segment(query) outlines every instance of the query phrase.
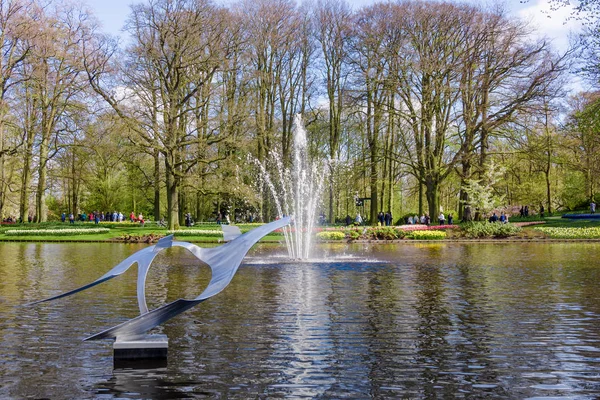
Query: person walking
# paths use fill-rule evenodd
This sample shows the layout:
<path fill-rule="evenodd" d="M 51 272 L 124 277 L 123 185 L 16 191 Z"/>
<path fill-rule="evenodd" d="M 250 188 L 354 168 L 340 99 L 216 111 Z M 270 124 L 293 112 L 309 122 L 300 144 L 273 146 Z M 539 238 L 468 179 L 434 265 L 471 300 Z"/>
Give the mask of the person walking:
<path fill-rule="evenodd" d="M 360 213 L 357 213 L 357 215 L 355 219 L 354 224 L 359 226 L 362 225 L 363 221 L 362 217 L 361 217 Z"/>

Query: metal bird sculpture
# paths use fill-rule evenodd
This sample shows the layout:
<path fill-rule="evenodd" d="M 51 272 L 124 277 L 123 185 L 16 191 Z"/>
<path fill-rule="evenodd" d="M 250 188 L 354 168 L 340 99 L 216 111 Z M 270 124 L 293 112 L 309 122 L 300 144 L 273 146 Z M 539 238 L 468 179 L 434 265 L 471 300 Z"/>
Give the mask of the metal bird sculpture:
<path fill-rule="evenodd" d="M 138 263 L 137 290 L 137 296 L 140 312 L 140 316 L 89 337 L 83 340 L 95 340 L 113 338 L 125 339 L 138 336 L 217 294 L 223 290 L 231 282 L 243 259 L 252 246 L 268 233 L 288 225 L 291 221 L 290 217 L 285 217 L 242 234 L 238 228 L 227 227 L 223 226 L 225 238 L 233 239 L 224 245 L 213 248 L 202 248 L 187 242 L 173 241 L 173 235 L 162 238 L 154 245 L 134 253 L 98 279 L 84 286 L 59 295 L 27 304 L 32 305 L 65 297 L 75 294 L 107 281 L 124 273 L 134 264 Z M 194 256 L 208 265 L 211 269 L 212 275 L 209 284 L 199 296 L 191 300 L 179 299 L 151 311 L 148 310 L 145 297 L 145 284 L 147 275 L 152 262 L 159 252 L 169 247 L 183 247 L 190 251 Z"/>

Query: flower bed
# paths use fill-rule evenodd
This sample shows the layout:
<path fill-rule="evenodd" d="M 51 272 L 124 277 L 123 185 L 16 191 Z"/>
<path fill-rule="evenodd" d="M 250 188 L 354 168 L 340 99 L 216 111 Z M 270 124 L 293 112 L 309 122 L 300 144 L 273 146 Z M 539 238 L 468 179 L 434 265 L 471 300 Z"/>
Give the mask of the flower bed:
<path fill-rule="evenodd" d="M 406 237 L 416 240 L 444 240 L 446 237 L 446 232 L 438 230 L 416 230 L 412 232 Z"/>
<path fill-rule="evenodd" d="M 167 235 L 173 234 L 177 236 L 195 236 L 216 237 L 222 237 L 223 233 L 222 230 L 197 229 L 186 229 L 184 230 L 167 230 Z"/>
<path fill-rule="evenodd" d="M 543 233 L 551 238 L 564 239 L 595 239 L 600 238 L 600 227 L 583 227 L 579 228 L 561 227 L 537 227 L 532 229 L 539 231 Z"/>
<path fill-rule="evenodd" d="M 417 224 L 413 225 L 402 225 L 397 227 L 405 231 L 415 231 L 438 230 L 457 229 L 460 227 L 457 225 L 448 225 L 450 224 L 442 225 L 429 225 L 431 226 L 420 224 Z"/>
<path fill-rule="evenodd" d="M 316 237 L 321 240 L 341 240 L 345 239 L 346 235 L 344 232 L 340 231 L 323 231 L 317 233 Z"/>
<path fill-rule="evenodd" d="M 110 232 L 110 228 L 95 228 L 93 229 L 85 228 L 83 229 L 30 229 L 8 230 L 4 233 L 8 236 L 42 236 L 46 235 L 59 236 L 84 235 L 91 234 L 102 234 Z"/>

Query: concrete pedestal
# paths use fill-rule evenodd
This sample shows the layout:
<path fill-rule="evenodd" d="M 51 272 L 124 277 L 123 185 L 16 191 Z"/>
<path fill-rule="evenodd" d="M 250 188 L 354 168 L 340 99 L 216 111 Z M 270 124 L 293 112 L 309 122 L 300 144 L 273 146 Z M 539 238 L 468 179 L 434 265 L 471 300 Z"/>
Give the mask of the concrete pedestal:
<path fill-rule="evenodd" d="M 113 345 L 114 357 L 114 368 L 157 368 L 167 366 L 168 340 L 167 335 L 139 335 L 141 336 L 129 337 L 121 339 L 117 338 Z"/>

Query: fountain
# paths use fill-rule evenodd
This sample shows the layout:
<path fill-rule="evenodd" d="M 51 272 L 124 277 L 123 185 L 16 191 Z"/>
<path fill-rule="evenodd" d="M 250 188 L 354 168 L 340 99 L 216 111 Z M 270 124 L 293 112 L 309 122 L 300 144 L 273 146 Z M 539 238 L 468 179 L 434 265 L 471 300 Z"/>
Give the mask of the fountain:
<path fill-rule="evenodd" d="M 322 162 L 309 160 L 306 131 L 303 125 L 301 115 L 297 114 L 294 120 L 294 129 L 293 164 L 291 170 L 285 167 L 280 156 L 275 153 L 271 153 L 271 160 L 274 164 L 275 175 L 270 174 L 262 163 L 255 161 L 261 171 L 261 177 L 273 196 L 277 211 L 280 216 L 291 216 L 293 224 L 283 228 L 284 235 L 289 257 L 293 259 L 309 259 L 314 226 L 317 218 L 317 211 L 323 187 L 324 178 Z"/>
<path fill-rule="evenodd" d="M 140 315 L 123 323 L 86 338 L 85 340 L 115 339 L 114 350 L 115 366 L 118 360 L 127 362 L 139 360 L 158 359 L 166 359 L 168 344 L 166 335 L 147 335 L 148 331 L 222 291 L 232 280 L 243 259 L 252 246 L 269 233 L 277 229 L 283 229 L 286 243 L 290 257 L 296 259 L 308 259 L 317 207 L 323 183 L 323 177 L 320 173 L 321 164 L 309 162 L 306 134 L 299 115 L 295 117 L 294 153 L 293 168 L 291 172 L 284 168 L 280 159 L 276 158 L 279 184 L 282 189 L 281 196 L 277 196 L 277 192 L 264 166 L 259 163 L 265 179 L 274 196 L 280 218 L 242 235 L 237 227 L 222 226 L 225 240 L 229 243 L 215 248 L 201 248 L 191 243 L 174 241 L 172 235 L 161 239 L 157 244 L 139 251 L 128 257 L 95 281 L 78 288 L 43 300 L 35 301 L 29 305 L 59 299 L 83 291 L 121 275 L 134 264 L 138 266 L 137 289 L 137 297 Z M 153 261 L 158 253 L 170 247 L 183 247 L 211 268 L 212 276 L 207 288 L 195 299 L 179 299 L 150 311 L 146 303 L 145 294 L 146 277 Z M 294 225 L 290 227 L 292 220 Z"/>

